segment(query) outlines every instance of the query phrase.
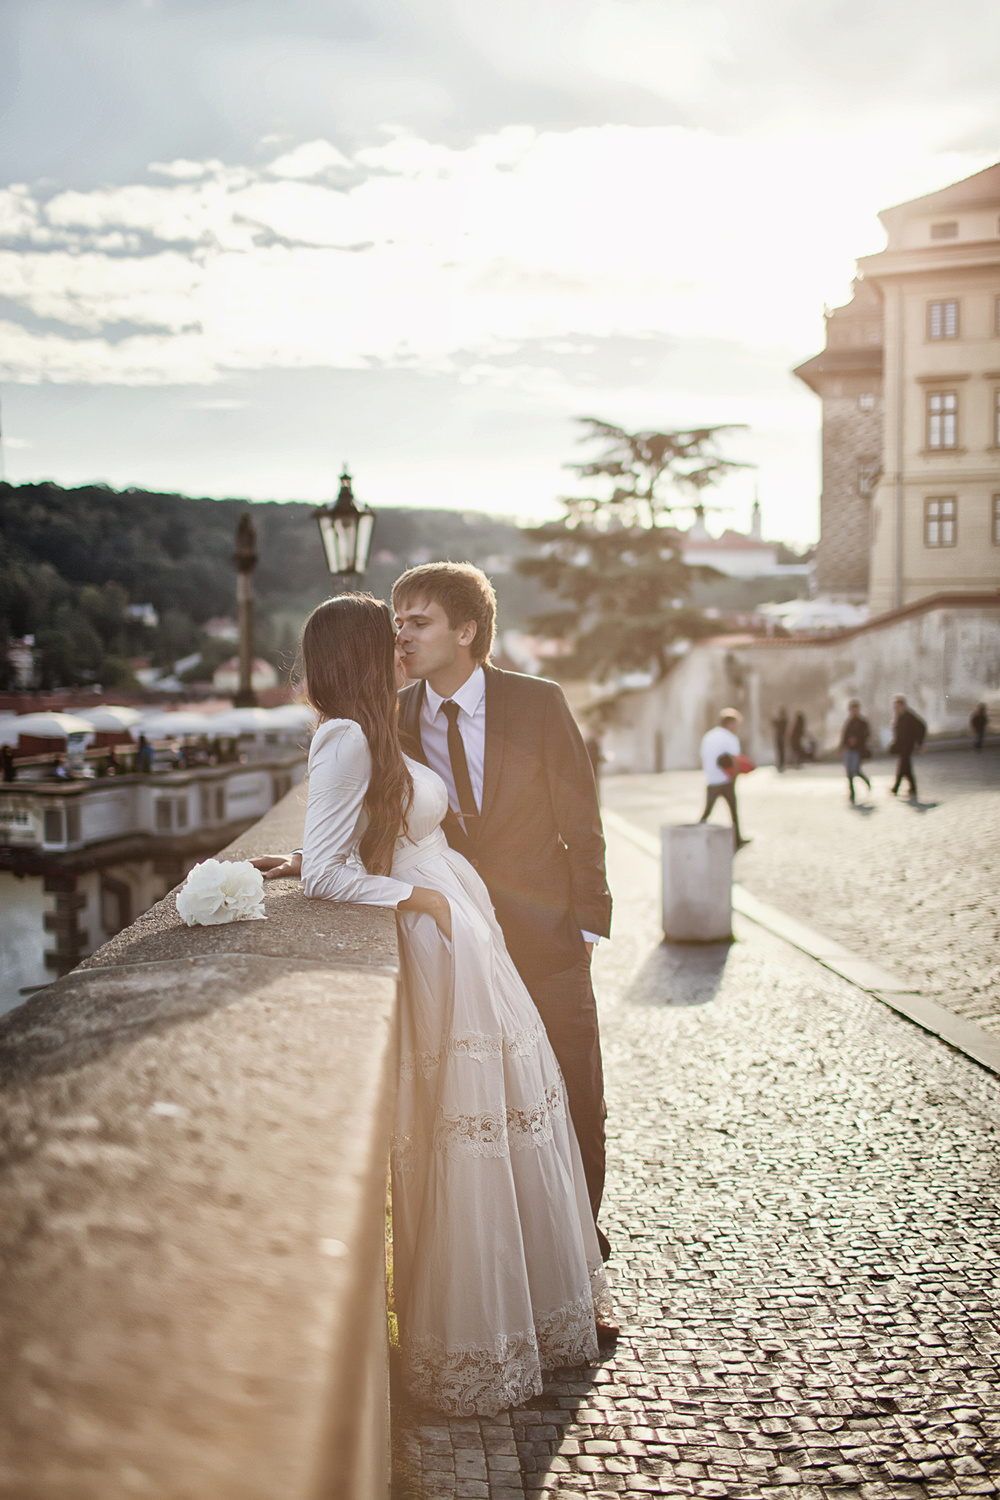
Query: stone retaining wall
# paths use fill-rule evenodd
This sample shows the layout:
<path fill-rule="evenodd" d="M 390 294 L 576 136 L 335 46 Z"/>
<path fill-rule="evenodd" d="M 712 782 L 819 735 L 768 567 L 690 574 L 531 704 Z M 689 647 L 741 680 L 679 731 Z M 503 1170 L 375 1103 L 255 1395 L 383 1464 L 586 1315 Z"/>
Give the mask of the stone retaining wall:
<path fill-rule="evenodd" d="M 189 929 L 180 924 L 171 895 L 76 968 L 0 1021 L 0 1272 L 0 1495 L 8 1500 L 377 1500 L 388 1488 L 388 1394 L 383 1262 L 385 1180 L 395 1072 L 396 939 L 391 911 L 306 900 L 297 881 L 267 886 L 268 921 Z M 238 858 L 298 844 L 305 800 L 297 789 L 223 854 Z"/>

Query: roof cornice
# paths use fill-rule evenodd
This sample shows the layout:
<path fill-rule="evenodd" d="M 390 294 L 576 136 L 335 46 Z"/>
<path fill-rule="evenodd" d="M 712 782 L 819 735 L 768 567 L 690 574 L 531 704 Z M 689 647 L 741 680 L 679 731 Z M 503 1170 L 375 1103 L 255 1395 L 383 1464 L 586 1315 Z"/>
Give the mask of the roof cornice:
<path fill-rule="evenodd" d="M 887 249 L 870 256 L 860 257 L 857 262 L 858 271 L 866 278 L 874 281 L 883 278 L 941 271 L 952 272 L 958 270 L 1000 266 L 1000 239 L 948 243 L 947 248 L 939 245 L 892 250 Z"/>

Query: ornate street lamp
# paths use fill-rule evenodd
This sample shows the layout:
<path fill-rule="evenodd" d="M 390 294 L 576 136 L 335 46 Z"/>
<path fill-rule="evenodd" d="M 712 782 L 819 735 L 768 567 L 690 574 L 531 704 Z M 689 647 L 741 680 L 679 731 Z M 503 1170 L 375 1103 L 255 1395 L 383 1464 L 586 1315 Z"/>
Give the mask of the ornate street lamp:
<path fill-rule="evenodd" d="M 366 572 L 375 520 L 375 513 L 368 507 L 358 508 L 353 495 L 351 477 L 345 464 L 340 480 L 340 490 L 335 504 L 321 507 L 313 513 L 319 526 L 328 568 L 332 575 L 350 584 L 360 580 Z"/>

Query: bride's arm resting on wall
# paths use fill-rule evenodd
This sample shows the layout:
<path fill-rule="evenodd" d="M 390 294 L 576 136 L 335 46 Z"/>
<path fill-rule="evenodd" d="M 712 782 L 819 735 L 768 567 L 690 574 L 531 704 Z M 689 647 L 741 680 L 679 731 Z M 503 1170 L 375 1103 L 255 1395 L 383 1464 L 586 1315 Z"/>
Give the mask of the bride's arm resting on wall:
<path fill-rule="evenodd" d="M 420 912 L 432 916 L 446 937 L 451 936 L 451 912 L 443 893 L 385 876 L 369 874 L 360 863 L 357 852 L 363 804 L 370 778 L 370 755 L 363 731 L 355 722 L 346 720 L 327 723 L 316 735 L 310 755 L 308 796 L 303 853 L 262 857 L 254 862 L 270 879 L 301 876 L 308 897 L 394 907 L 399 910 Z"/>

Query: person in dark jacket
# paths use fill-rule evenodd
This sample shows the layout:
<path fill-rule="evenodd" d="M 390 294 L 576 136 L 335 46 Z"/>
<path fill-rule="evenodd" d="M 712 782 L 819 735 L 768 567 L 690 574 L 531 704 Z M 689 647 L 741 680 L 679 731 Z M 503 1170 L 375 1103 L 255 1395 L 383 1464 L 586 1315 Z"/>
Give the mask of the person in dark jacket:
<path fill-rule="evenodd" d="M 985 703 L 980 703 L 970 718 L 970 726 L 975 736 L 975 750 L 982 751 L 984 738 L 988 722 L 988 715 Z"/>
<path fill-rule="evenodd" d="M 862 760 L 870 758 L 870 744 L 871 732 L 869 722 L 860 714 L 860 701 L 855 699 L 848 703 L 849 716 L 842 728 L 840 747 L 848 780 L 850 800 L 853 805 L 855 801 L 854 777 L 859 777 L 871 793 L 871 782 L 861 769 Z"/>
<path fill-rule="evenodd" d="M 808 758 L 808 750 L 805 715 L 799 711 L 794 718 L 789 736 L 790 768 L 799 769 L 804 758 Z"/>
<path fill-rule="evenodd" d="M 784 771 L 786 758 L 786 740 L 788 728 L 788 717 L 787 710 L 784 706 L 780 706 L 776 715 L 772 720 L 772 725 L 774 736 L 776 763 L 779 773 Z"/>
<path fill-rule="evenodd" d="M 917 801 L 917 788 L 912 765 L 912 757 L 915 751 L 919 752 L 923 745 L 926 733 L 926 723 L 907 707 L 905 696 L 897 695 L 893 701 L 894 725 L 893 740 L 889 748 L 897 757 L 896 775 L 891 791 L 893 795 L 897 794 L 904 779 L 909 783 L 911 800 Z"/>
<path fill-rule="evenodd" d="M 0 750 L 0 758 L 2 758 L 2 778 L 4 783 L 13 783 L 16 778 L 16 763 L 12 747 L 8 744 L 4 744 Z"/>

